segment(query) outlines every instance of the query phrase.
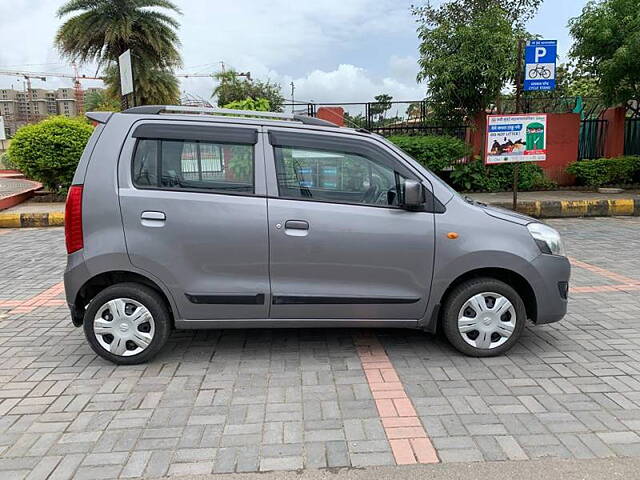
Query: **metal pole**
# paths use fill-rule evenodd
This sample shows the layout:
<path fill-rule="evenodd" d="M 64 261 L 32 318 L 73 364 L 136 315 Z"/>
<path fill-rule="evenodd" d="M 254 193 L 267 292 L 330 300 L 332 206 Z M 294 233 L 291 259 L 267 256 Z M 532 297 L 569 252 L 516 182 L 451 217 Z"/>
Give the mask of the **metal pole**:
<path fill-rule="evenodd" d="M 295 98 L 294 94 L 295 90 L 295 85 L 293 81 L 290 83 L 291 89 L 292 108 L 292 113 L 295 113 Z"/>
<path fill-rule="evenodd" d="M 524 43 L 524 39 L 519 39 L 518 44 L 516 82 L 515 113 L 517 114 L 521 113 L 521 100 L 523 85 L 523 63 Z M 515 212 L 517 210 L 518 196 L 519 166 L 517 161 L 514 166 L 513 177 L 513 199 L 512 208 Z"/>

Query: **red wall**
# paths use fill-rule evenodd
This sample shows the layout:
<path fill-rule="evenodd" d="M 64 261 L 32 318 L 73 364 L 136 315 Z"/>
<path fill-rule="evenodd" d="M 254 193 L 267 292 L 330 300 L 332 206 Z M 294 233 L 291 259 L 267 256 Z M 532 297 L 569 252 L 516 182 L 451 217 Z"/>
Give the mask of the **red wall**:
<path fill-rule="evenodd" d="M 580 123 L 580 115 L 571 113 L 562 114 L 547 114 L 547 160 L 543 162 L 536 162 L 544 171 L 547 177 L 562 186 L 574 184 L 574 178 L 565 172 L 567 166 L 577 160 L 578 154 Z M 473 156 L 478 155 L 484 159 L 486 136 L 486 114 L 482 113 L 476 116 L 474 120 L 474 127 L 468 136 L 467 141 L 471 144 Z"/>
<path fill-rule="evenodd" d="M 573 185 L 575 180 L 573 176 L 566 173 L 566 169 L 569 164 L 574 162 L 578 159 L 580 124 L 580 115 L 572 113 L 566 113 L 562 114 L 548 114 L 547 119 L 547 130 L 549 133 L 547 140 L 547 160 L 544 162 L 538 162 L 545 172 L 548 178 L 556 182 L 562 186 Z"/>
<path fill-rule="evenodd" d="M 345 125 L 344 120 L 344 109 L 341 107 L 320 107 L 317 111 L 316 117 L 333 123 L 341 127 Z"/>
<path fill-rule="evenodd" d="M 605 157 L 609 158 L 621 156 L 624 154 L 624 141 L 625 133 L 624 133 L 626 109 L 625 107 L 608 108 L 602 115 L 603 119 L 608 121 L 605 140 L 604 153 Z"/>

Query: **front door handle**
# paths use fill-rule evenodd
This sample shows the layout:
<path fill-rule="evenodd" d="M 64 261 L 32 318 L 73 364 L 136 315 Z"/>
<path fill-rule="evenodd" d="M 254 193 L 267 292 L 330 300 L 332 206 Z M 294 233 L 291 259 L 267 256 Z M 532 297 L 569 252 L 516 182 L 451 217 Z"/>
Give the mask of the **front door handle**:
<path fill-rule="evenodd" d="M 166 216 L 164 212 L 156 211 L 143 211 L 141 215 L 141 225 L 149 227 L 156 227 L 163 226 L 166 220 Z"/>
<path fill-rule="evenodd" d="M 285 234 L 292 237 L 306 237 L 309 233 L 309 222 L 302 220 L 287 220 L 285 223 Z"/>
<path fill-rule="evenodd" d="M 309 224 L 307 221 L 299 220 L 287 220 L 285 223 L 285 229 L 300 230 L 309 230 Z"/>

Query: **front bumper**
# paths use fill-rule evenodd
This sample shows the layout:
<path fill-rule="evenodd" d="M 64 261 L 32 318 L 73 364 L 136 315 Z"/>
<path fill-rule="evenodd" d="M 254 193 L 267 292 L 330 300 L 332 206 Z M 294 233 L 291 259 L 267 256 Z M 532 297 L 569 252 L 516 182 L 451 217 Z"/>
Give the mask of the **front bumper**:
<path fill-rule="evenodd" d="M 537 306 L 536 324 L 544 324 L 556 322 L 560 320 L 566 315 L 568 303 L 567 293 L 571 269 L 570 263 L 567 258 L 554 255 L 542 254 L 530 263 L 535 273 L 532 278 L 529 279 L 535 294 Z"/>

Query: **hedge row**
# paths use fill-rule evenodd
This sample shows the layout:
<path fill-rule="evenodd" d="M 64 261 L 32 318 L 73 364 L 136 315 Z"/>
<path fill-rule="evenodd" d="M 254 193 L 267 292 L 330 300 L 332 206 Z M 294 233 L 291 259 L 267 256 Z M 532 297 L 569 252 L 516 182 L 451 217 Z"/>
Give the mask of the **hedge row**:
<path fill-rule="evenodd" d="M 640 183 L 640 157 L 636 156 L 624 156 L 613 158 L 605 158 L 590 160 L 583 160 L 572 163 L 567 169 L 568 173 L 575 175 L 576 179 L 579 184 L 596 188 L 608 185 L 620 185 Z"/>
<path fill-rule="evenodd" d="M 388 139 L 401 148 L 423 165 L 450 183 L 454 188 L 464 191 L 488 191 L 492 192 L 510 190 L 513 185 L 513 164 L 506 164 L 487 166 L 478 158 L 466 163 L 461 163 L 457 161 L 471 154 L 468 145 L 460 139 L 444 136 L 393 136 Z M 548 189 L 553 187 L 554 183 L 547 179 L 539 166 L 534 164 L 521 164 L 519 172 L 519 189 L 526 190 Z"/>

